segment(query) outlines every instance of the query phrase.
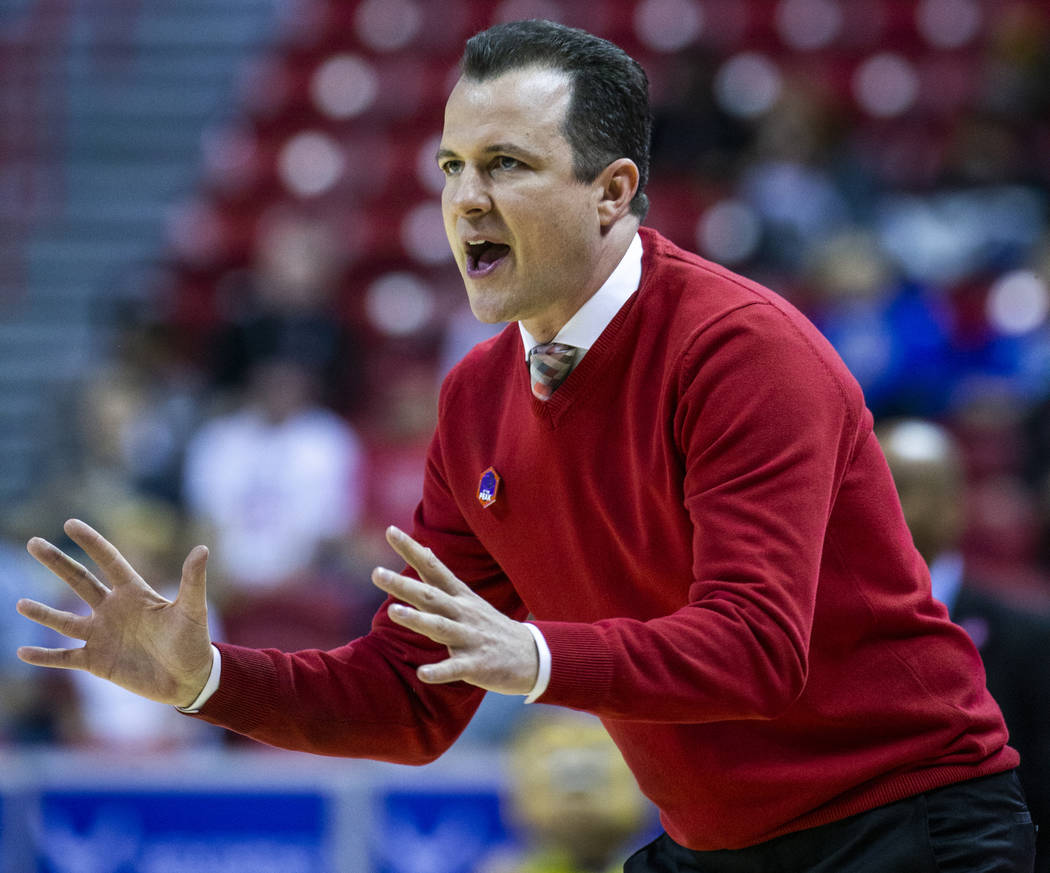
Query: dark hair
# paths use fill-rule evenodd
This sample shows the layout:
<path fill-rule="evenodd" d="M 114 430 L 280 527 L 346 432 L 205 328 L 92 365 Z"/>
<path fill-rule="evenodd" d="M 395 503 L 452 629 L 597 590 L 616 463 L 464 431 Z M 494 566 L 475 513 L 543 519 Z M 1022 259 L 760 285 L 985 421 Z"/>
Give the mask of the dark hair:
<path fill-rule="evenodd" d="M 648 210 L 648 199 L 644 192 L 649 173 L 651 122 L 647 76 L 639 63 L 617 46 L 588 32 L 546 20 L 527 20 L 499 24 L 468 39 L 461 62 L 462 74 L 469 79 L 481 81 L 530 66 L 546 67 L 568 73 L 571 79 L 572 93 L 563 131 L 573 150 L 574 172 L 580 182 L 591 182 L 613 161 L 623 157 L 631 159 L 639 169 L 638 189 L 631 203 L 631 212 L 643 220 Z"/>

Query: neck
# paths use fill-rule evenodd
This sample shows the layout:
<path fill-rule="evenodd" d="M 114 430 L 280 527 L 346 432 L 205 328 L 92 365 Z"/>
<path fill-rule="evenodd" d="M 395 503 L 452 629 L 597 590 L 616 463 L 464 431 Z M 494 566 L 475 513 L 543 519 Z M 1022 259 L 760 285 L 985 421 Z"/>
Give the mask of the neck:
<path fill-rule="evenodd" d="M 580 294 L 566 301 L 562 306 L 548 309 L 534 317 L 521 319 L 521 323 L 532 337 L 539 343 L 549 343 L 572 317 L 605 283 L 623 258 L 637 232 L 640 222 L 632 216 L 618 222 L 606 230 L 599 253 L 590 271 L 590 278 L 582 284 Z"/>

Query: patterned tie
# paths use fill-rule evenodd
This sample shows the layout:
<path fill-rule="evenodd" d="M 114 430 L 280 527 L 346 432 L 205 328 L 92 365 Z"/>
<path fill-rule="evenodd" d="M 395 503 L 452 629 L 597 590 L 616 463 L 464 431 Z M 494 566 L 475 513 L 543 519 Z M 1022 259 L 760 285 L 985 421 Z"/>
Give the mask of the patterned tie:
<path fill-rule="evenodd" d="M 557 343 L 550 343 L 535 346 L 529 353 L 529 362 L 532 392 L 539 400 L 546 401 L 569 374 L 580 352 L 578 347 Z"/>

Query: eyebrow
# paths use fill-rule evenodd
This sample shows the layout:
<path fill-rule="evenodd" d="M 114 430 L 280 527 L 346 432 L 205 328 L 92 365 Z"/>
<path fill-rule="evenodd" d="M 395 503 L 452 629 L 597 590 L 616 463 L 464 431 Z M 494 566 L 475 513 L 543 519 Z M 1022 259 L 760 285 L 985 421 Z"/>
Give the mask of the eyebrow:
<path fill-rule="evenodd" d="M 517 155 L 530 162 L 535 162 L 540 159 L 539 155 L 523 147 L 510 143 L 494 143 L 487 146 L 482 149 L 482 155 L 500 154 Z M 440 160 L 444 158 L 454 158 L 459 157 L 457 153 L 452 150 L 445 148 L 439 148 L 435 159 Z"/>

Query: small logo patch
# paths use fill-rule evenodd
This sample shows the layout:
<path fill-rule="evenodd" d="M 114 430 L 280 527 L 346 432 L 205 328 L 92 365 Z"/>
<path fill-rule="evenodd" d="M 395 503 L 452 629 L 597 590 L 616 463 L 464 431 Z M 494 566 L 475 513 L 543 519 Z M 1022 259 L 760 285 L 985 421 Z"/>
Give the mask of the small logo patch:
<path fill-rule="evenodd" d="M 495 502 L 497 497 L 501 480 L 499 475 L 492 466 L 482 473 L 479 483 L 477 494 L 477 498 L 483 507 L 489 507 Z"/>

